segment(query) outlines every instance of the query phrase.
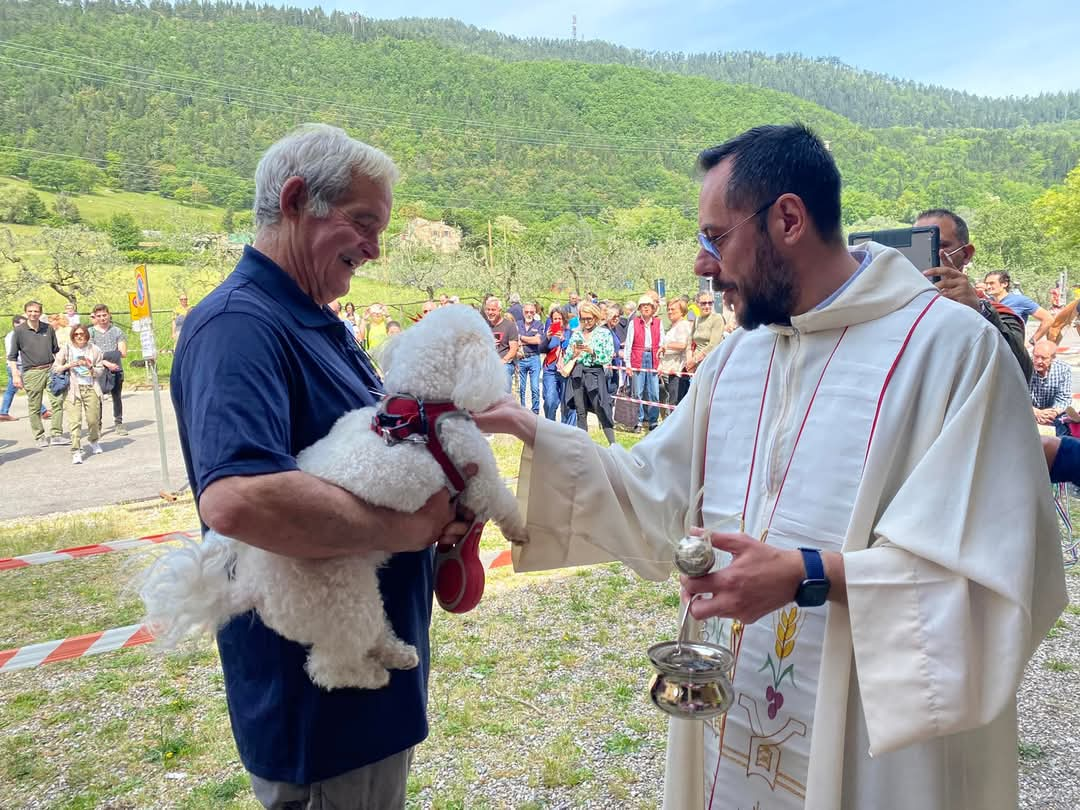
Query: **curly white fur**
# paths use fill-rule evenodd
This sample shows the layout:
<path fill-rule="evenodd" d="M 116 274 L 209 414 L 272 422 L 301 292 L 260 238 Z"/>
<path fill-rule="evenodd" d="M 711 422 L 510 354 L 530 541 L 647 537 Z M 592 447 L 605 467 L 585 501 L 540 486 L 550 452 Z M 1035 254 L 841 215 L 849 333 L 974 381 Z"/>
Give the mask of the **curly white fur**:
<path fill-rule="evenodd" d="M 360 554 L 329 560 L 301 560 L 272 553 L 210 531 L 201 543 L 191 543 L 164 555 L 143 575 L 139 590 L 147 611 L 146 621 L 161 644 L 170 648 L 190 632 L 213 632 L 233 616 L 255 608 L 265 624 L 288 639 L 310 646 L 306 669 L 313 682 L 325 689 L 346 687 L 379 688 L 389 682 L 389 668 L 408 669 L 418 665 L 416 649 L 396 637 L 385 615 L 375 571 L 388 557 L 383 553 Z M 437 309 L 413 327 L 386 343 L 380 355 L 387 394 L 408 394 L 425 401 L 452 400 L 458 408 L 475 412 L 489 407 L 505 394 L 505 370 L 495 348 L 490 328 L 480 315 L 464 305 Z M 342 415 L 328 435 L 297 455 L 300 469 L 344 487 L 369 503 L 406 512 L 415 511 L 448 482 L 441 468 L 424 444 L 406 442 L 389 445 L 369 428 L 375 408 L 364 408 Z M 439 421 L 442 446 L 460 469 L 470 462 L 478 467 L 460 499 L 481 520 L 494 519 L 509 540 L 526 541 L 525 525 L 512 493 L 502 484 L 491 448 L 471 419 L 446 417 Z"/>

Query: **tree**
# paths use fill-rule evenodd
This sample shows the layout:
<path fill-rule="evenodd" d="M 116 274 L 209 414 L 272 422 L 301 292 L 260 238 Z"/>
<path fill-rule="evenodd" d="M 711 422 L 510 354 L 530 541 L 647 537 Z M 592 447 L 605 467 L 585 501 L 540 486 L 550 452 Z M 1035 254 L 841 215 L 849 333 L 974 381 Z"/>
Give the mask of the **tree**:
<path fill-rule="evenodd" d="M 77 160 L 66 161 L 49 159 L 31 161 L 28 170 L 28 178 L 34 186 L 51 189 L 58 191 L 88 192 L 105 180 L 105 174 L 97 167 L 87 161 Z"/>
<path fill-rule="evenodd" d="M 131 214 L 125 212 L 112 215 L 106 222 L 105 229 L 113 246 L 116 250 L 125 251 L 136 250 L 142 240 L 142 231 Z"/>
<path fill-rule="evenodd" d="M 0 236 L 0 258 L 16 267 L 15 286 L 17 293 L 29 293 L 45 285 L 76 306 L 79 299 L 95 298 L 99 290 L 110 291 L 123 286 L 120 276 L 123 259 L 113 248 L 107 235 L 90 229 L 83 225 L 70 225 L 59 228 L 47 227 L 24 244 L 17 244 L 10 231 L 5 230 Z"/>
<path fill-rule="evenodd" d="M 210 190 L 202 183 L 197 181 L 193 181 L 188 188 L 189 199 L 193 203 L 200 205 L 207 203 L 210 199 Z"/>
<path fill-rule="evenodd" d="M 638 276 L 638 258 L 647 250 L 639 243 L 623 243 L 620 248 L 618 240 L 606 240 L 594 226 L 584 219 L 564 222 L 551 230 L 544 246 L 544 252 L 554 260 L 549 274 L 557 284 L 568 284 L 572 290 L 583 293 L 589 290 L 625 289 L 628 281 L 636 283 Z"/>
<path fill-rule="evenodd" d="M 234 212 L 232 208 L 228 208 L 223 215 L 221 223 L 222 230 L 227 234 L 233 233 L 235 229 Z"/>
<path fill-rule="evenodd" d="M 61 194 L 56 197 L 53 206 L 53 218 L 59 225 L 68 224 L 75 224 L 81 222 L 81 214 L 77 206 L 70 196 L 66 194 Z"/>
<path fill-rule="evenodd" d="M 1050 238 L 1060 243 L 1062 249 L 1080 252 L 1080 166 L 1076 166 L 1067 176 L 1063 184 L 1051 188 L 1035 201 L 1034 208 L 1037 222 Z"/>
<path fill-rule="evenodd" d="M 651 246 L 681 238 L 692 239 L 696 228 L 678 210 L 657 205 L 648 200 L 644 200 L 635 207 L 611 211 L 610 218 L 615 233 L 618 238 L 632 241 Z"/>
<path fill-rule="evenodd" d="M 190 254 L 184 264 L 185 273 L 173 277 L 173 285 L 177 293 L 186 292 L 194 298 L 202 298 L 220 284 L 237 263 L 238 253 L 224 241 L 215 239 L 204 249 Z M 177 233 L 174 237 L 178 245 L 183 241 L 190 245 L 191 236 L 183 237 Z"/>
<path fill-rule="evenodd" d="M 454 262 L 449 257 L 440 255 L 427 248 L 404 243 L 386 260 L 389 279 L 395 283 L 423 291 L 428 299 L 434 298 L 435 290 L 445 286 L 451 273 L 450 265 Z"/>
<path fill-rule="evenodd" d="M 26 225 L 34 225 L 43 221 L 48 213 L 44 202 L 38 194 L 30 190 L 25 190 L 14 195 L 6 207 L 0 202 L 0 221 Z"/>

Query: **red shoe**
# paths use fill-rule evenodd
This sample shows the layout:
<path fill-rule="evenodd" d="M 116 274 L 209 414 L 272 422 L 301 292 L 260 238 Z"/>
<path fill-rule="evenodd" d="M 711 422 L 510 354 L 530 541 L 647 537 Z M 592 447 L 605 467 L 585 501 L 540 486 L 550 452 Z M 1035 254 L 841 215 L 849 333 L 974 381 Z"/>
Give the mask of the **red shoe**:
<path fill-rule="evenodd" d="M 16 421 L 16 417 L 14 417 L 8 414 L 0 414 L 0 421 L 8 422 L 11 421 Z"/>
<path fill-rule="evenodd" d="M 50 419 L 52 416 L 52 411 L 50 410 L 46 410 L 46 411 L 41 414 L 43 415 L 41 415 L 43 419 Z"/>

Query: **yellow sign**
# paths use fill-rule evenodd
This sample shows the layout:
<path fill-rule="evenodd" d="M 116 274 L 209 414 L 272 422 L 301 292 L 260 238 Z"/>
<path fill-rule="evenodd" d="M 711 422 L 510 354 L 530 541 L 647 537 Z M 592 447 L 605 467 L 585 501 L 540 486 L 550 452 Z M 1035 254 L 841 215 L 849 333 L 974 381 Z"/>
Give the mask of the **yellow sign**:
<path fill-rule="evenodd" d="M 129 293 L 129 303 L 132 321 L 151 317 L 149 290 L 146 269 L 145 265 L 139 265 L 135 270 L 135 293 Z"/>

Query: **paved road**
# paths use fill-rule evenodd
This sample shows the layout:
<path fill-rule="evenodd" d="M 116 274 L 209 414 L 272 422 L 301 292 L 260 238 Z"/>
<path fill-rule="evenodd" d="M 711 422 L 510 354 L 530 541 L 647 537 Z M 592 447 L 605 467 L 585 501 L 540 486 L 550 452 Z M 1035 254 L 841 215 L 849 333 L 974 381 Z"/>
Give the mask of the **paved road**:
<path fill-rule="evenodd" d="M 112 430 L 111 399 L 107 397 L 103 405 L 105 426 L 101 442 L 104 454 L 88 457 L 81 466 L 72 466 L 70 446 L 36 449 L 31 437 L 25 396 L 17 396 L 11 412 L 17 421 L 0 423 L 0 520 L 78 509 L 155 497 L 163 489 L 153 395 L 148 391 L 124 393 L 124 420 L 130 434 L 126 437 L 117 436 Z M 170 488 L 177 491 L 186 480 L 174 415 L 167 391 L 161 392 Z"/>

